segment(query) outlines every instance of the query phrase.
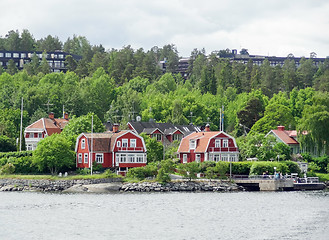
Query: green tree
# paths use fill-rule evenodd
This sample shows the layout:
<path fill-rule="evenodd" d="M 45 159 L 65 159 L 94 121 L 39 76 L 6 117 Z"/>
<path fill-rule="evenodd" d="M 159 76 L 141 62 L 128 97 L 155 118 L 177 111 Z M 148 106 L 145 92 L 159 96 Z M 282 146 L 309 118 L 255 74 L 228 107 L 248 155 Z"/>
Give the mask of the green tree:
<path fill-rule="evenodd" d="M 200 167 L 199 163 L 195 162 L 189 162 L 191 163 L 182 164 L 178 164 L 178 172 L 184 176 L 184 177 L 189 179 L 189 181 L 190 181 L 197 178 L 197 173 L 201 172 L 200 171 Z"/>
<path fill-rule="evenodd" d="M 143 136 L 147 151 L 147 159 L 148 163 L 157 162 L 162 160 L 163 158 L 163 145 L 154 138 L 152 138 L 144 133 L 141 133 L 140 136 Z"/>
<path fill-rule="evenodd" d="M 17 68 L 16 64 L 13 59 L 10 59 L 8 62 L 8 64 L 6 72 L 10 74 L 11 75 L 13 75 L 18 72 L 18 68 Z"/>
<path fill-rule="evenodd" d="M 62 135 L 70 142 L 72 149 L 73 149 L 77 138 L 79 134 L 89 132 L 91 132 L 91 127 L 92 117 L 93 115 L 93 132 L 97 133 L 101 133 L 105 131 L 105 128 L 100 119 L 96 115 L 92 113 L 87 113 L 89 114 L 78 117 L 73 116 L 71 120 L 69 122 L 64 128 L 61 134 Z"/>
<path fill-rule="evenodd" d="M 15 140 L 4 135 L 0 135 L 0 152 L 10 152 L 15 151 L 17 150 Z"/>
<path fill-rule="evenodd" d="M 40 141 L 36 149 L 33 153 L 33 163 L 37 166 L 40 171 L 45 171 L 43 170 L 48 169 L 52 175 L 57 175 L 58 171 L 64 168 L 70 168 L 74 166 L 75 157 L 75 153 L 71 150 L 69 142 L 62 136 L 58 134 L 52 134 L 52 135 Z"/>

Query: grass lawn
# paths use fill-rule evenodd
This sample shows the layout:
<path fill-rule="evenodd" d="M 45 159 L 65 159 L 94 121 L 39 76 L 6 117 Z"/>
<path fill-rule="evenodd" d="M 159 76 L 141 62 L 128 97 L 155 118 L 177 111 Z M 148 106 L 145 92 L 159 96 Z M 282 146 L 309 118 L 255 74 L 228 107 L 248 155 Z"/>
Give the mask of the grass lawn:
<path fill-rule="evenodd" d="M 117 177 L 119 178 L 122 176 L 118 176 L 114 174 L 109 176 L 108 174 L 104 173 L 100 174 L 86 175 L 70 175 L 66 177 L 61 177 L 49 175 L 21 175 L 17 174 L 7 175 L 0 175 L 0 179 L 21 179 L 40 180 L 69 180 L 88 179 L 92 179 L 109 178 L 109 177 L 113 178 Z"/>

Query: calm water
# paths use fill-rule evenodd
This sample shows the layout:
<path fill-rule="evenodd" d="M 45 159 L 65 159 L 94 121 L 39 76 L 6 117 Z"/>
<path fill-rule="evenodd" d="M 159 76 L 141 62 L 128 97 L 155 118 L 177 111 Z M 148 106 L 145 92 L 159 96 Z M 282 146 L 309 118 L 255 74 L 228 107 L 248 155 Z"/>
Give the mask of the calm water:
<path fill-rule="evenodd" d="M 329 240 L 329 192 L 250 192 L 228 193 L 192 193 L 106 194 L 101 195 L 91 194 L 53 194 L 10 192 L 0 192 L 0 239 L 160 239 L 301 239 Z"/>

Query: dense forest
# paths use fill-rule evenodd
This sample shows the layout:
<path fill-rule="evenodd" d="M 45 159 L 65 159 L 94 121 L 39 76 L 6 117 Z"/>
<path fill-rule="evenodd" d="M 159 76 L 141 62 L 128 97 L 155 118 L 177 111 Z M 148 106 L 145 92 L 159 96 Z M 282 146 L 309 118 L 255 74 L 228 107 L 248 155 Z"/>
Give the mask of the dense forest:
<path fill-rule="evenodd" d="M 212 130 L 218 130 L 220 114 L 223 105 L 224 113 L 225 131 L 237 137 L 252 133 L 265 133 L 281 124 L 288 129 L 295 129 L 308 135 L 301 134 L 301 141 L 308 147 L 317 146 L 319 150 L 329 151 L 329 59 L 319 66 L 315 66 L 311 59 L 303 59 L 297 69 L 293 59 L 287 59 L 282 67 L 278 66 L 272 67 L 266 59 L 261 67 L 250 61 L 246 64 L 231 61 L 223 56 L 228 50 L 224 49 L 207 55 L 204 49 L 191 51 L 187 80 L 177 73 L 179 53 L 174 44 L 169 44 L 162 47 L 154 47 L 149 50 L 131 48 L 131 46 L 125 46 L 121 49 L 106 50 L 102 45 L 91 45 L 85 37 L 74 36 L 63 43 L 56 37 L 48 36 L 37 41 L 27 29 L 22 32 L 9 31 L 7 35 L 0 39 L 0 50 L 25 51 L 47 51 L 62 50 L 68 53 L 82 55 L 82 60 L 77 62 L 68 57 L 65 62 L 69 71 L 65 73 L 50 73 L 50 69 L 43 61 L 33 60 L 20 72 L 14 65 L 5 70 L 0 67 L 0 134 L 13 140 L 19 137 L 21 99 L 24 99 L 24 115 L 23 122 L 24 128 L 41 117 L 46 117 L 48 111 L 54 112 L 56 117 L 62 116 L 63 107 L 70 115 L 81 116 L 93 112 L 103 121 L 119 122 L 125 128 L 127 121 L 135 120 L 137 116 L 141 116 L 143 122 L 152 119 L 161 122 L 170 122 L 180 124 L 194 123 L 199 126 L 209 122 Z M 158 62 L 167 59 L 166 73 L 159 68 Z"/>

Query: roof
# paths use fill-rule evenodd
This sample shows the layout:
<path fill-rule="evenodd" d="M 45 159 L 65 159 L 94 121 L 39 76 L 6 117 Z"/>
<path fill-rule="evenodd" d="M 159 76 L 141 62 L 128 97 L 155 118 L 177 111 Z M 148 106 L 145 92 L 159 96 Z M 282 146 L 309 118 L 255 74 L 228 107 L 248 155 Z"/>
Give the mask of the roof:
<path fill-rule="evenodd" d="M 186 136 L 194 132 L 201 132 L 200 128 L 192 124 L 188 125 L 177 125 L 170 123 L 157 123 L 153 121 L 145 122 L 140 122 L 136 121 L 138 122 L 128 122 L 128 126 L 129 125 L 139 134 L 143 132 L 149 133 L 148 132 L 149 130 L 154 129 L 158 129 L 162 132 L 168 135 L 174 134 L 176 129 L 180 130 L 180 132 Z"/>
<path fill-rule="evenodd" d="M 25 132 L 29 132 L 46 131 L 47 135 L 49 136 L 55 133 L 61 133 L 62 130 L 69 121 L 70 120 L 64 119 L 59 119 L 41 118 L 27 127 L 25 128 Z"/>
<path fill-rule="evenodd" d="M 128 133 L 131 133 L 137 137 L 141 138 L 142 140 L 144 149 L 146 149 L 144 141 L 142 137 L 134 133 L 133 131 L 129 130 L 121 130 L 121 131 L 114 133 L 110 131 L 103 133 L 92 133 L 94 134 L 88 133 L 83 133 L 79 135 L 76 142 L 76 146 L 75 151 L 77 151 L 78 144 L 79 140 L 83 135 L 87 138 L 88 146 L 89 151 L 91 151 L 91 138 L 93 141 L 93 147 L 92 151 L 95 152 L 112 152 L 115 146 L 116 140 L 119 137 L 124 135 Z"/>
<path fill-rule="evenodd" d="M 299 142 L 293 137 L 297 137 L 297 131 L 295 130 L 290 131 L 288 130 L 272 130 L 271 129 L 270 134 L 271 132 L 284 143 L 288 145 L 293 144 L 299 144 Z"/>
<path fill-rule="evenodd" d="M 234 138 L 228 134 L 222 131 L 211 131 L 207 132 L 196 132 L 191 134 L 186 137 L 183 138 L 180 145 L 178 149 L 178 152 L 189 152 L 189 146 L 190 140 L 197 140 L 197 145 L 195 151 L 196 152 L 206 152 L 209 144 L 210 140 L 215 137 L 225 137 L 233 139 L 236 146 L 236 144 Z"/>

